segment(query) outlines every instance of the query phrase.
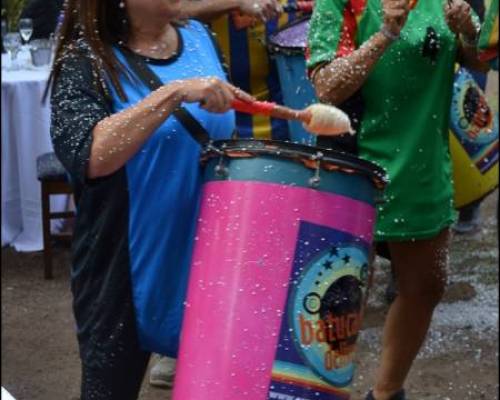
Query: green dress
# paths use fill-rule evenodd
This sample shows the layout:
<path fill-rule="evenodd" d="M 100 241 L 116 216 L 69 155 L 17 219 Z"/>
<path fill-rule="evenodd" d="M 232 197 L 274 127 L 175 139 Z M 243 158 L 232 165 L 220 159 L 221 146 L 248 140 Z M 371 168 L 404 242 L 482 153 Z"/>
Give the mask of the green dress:
<path fill-rule="evenodd" d="M 359 156 L 374 162 L 386 169 L 390 180 L 385 196 L 387 201 L 379 207 L 375 238 L 379 241 L 393 241 L 431 238 L 453 223 L 455 216 L 453 205 L 453 187 L 449 149 L 449 119 L 457 45 L 455 36 L 448 27 L 444 17 L 443 2 L 439 0 L 420 0 L 411 12 L 399 40 L 390 45 L 369 75 L 361 90 L 364 106 L 358 132 Z M 309 34 L 308 68 L 313 68 L 318 65 L 346 55 L 355 50 L 379 30 L 382 23 L 381 0 L 317 0 Z"/>

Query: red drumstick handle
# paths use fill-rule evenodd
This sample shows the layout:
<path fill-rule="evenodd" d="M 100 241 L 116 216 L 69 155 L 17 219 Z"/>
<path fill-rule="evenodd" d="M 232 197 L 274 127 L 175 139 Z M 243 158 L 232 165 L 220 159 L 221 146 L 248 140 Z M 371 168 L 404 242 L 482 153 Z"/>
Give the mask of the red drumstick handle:
<path fill-rule="evenodd" d="M 301 111 L 295 110 L 270 102 L 257 101 L 251 102 L 246 102 L 239 99 L 235 99 L 230 106 L 235 110 L 244 113 L 271 116 L 275 118 L 290 120 L 299 120 L 308 123 L 312 116 L 306 111 Z"/>
<path fill-rule="evenodd" d="M 245 29 L 254 25 L 257 21 L 257 19 L 251 16 L 241 14 L 240 12 L 236 11 L 232 13 L 232 18 L 235 29 L 239 30 L 244 29 Z"/>
<path fill-rule="evenodd" d="M 294 12 L 298 11 L 307 13 L 311 13 L 313 10 L 314 5 L 314 1 L 310 0 L 311 1 L 298 1 L 295 3 L 286 5 L 283 7 L 285 12 Z"/>
<path fill-rule="evenodd" d="M 299 10 L 305 12 L 312 12 L 314 7 L 314 1 L 303 1 L 298 3 Z"/>
<path fill-rule="evenodd" d="M 252 102 L 246 102 L 239 99 L 234 99 L 231 105 L 233 109 L 240 112 L 250 114 L 257 114 L 269 116 L 271 115 L 276 105 L 275 103 L 258 101 Z"/>
<path fill-rule="evenodd" d="M 232 20 L 234 25 L 237 30 L 245 29 L 256 24 L 257 22 L 257 18 L 251 16 L 242 14 L 238 11 L 232 11 Z M 314 5 L 314 0 L 308 0 L 306 1 L 298 1 L 292 4 L 284 5 L 283 9 L 285 13 L 297 12 L 312 13 Z"/>

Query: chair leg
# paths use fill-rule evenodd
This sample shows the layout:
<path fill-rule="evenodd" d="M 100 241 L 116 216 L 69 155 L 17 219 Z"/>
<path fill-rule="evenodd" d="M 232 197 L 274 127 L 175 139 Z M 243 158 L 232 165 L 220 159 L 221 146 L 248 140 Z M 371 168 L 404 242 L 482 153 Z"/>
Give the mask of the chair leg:
<path fill-rule="evenodd" d="M 45 183 L 42 182 L 41 188 L 42 190 L 42 214 L 43 236 L 43 247 L 44 269 L 44 279 L 53 279 L 52 262 L 51 244 L 50 223 L 50 196 Z"/>

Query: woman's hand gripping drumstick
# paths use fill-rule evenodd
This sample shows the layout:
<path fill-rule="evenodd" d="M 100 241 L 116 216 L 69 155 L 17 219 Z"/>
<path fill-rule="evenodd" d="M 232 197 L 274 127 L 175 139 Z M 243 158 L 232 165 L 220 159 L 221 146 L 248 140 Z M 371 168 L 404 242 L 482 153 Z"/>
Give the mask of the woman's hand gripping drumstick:
<path fill-rule="evenodd" d="M 265 115 L 280 119 L 301 121 L 307 131 L 316 135 L 333 136 L 348 133 L 354 133 L 348 116 L 336 107 L 323 104 L 314 104 L 303 110 L 296 110 L 270 102 L 259 102 L 252 96 L 238 88 L 214 78 L 201 78 L 182 82 L 182 102 L 199 102 L 204 109 L 211 112 L 222 113 L 231 108 L 244 113 Z"/>
<path fill-rule="evenodd" d="M 251 102 L 235 99 L 232 103 L 232 107 L 237 111 L 244 113 L 265 115 L 280 119 L 301 121 L 305 129 L 311 133 L 316 135 L 331 136 L 339 135 L 347 133 L 354 134 L 349 118 L 344 112 L 335 107 L 323 104 L 315 104 L 310 106 L 303 110 L 296 110 L 270 102 L 261 102 L 255 101 Z"/>

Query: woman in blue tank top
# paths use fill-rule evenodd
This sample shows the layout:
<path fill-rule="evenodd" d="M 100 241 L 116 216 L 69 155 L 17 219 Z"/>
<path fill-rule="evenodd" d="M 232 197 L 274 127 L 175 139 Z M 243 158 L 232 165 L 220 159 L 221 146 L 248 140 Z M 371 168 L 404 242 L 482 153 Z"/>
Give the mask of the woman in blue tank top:
<path fill-rule="evenodd" d="M 69 173 L 74 188 L 77 208 L 73 246 L 71 282 L 82 366 L 82 400 L 95 399 L 136 400 L 151 351 L 171 356 L 176 356 L 200 191 L 199 145 L 184 126 L 175 110 L 182 106 L 213 139 L 229 139 L 235 126 L 234 115 L 229 110 L 233 99 L 253 100 L 250 96 L 228 84 L 210 35 L 199 22 L 176 23 L 181 2 L 173 0 L 68 0 L 51 80 L 52 90 L 52 136 L 55 152 Z"/>

